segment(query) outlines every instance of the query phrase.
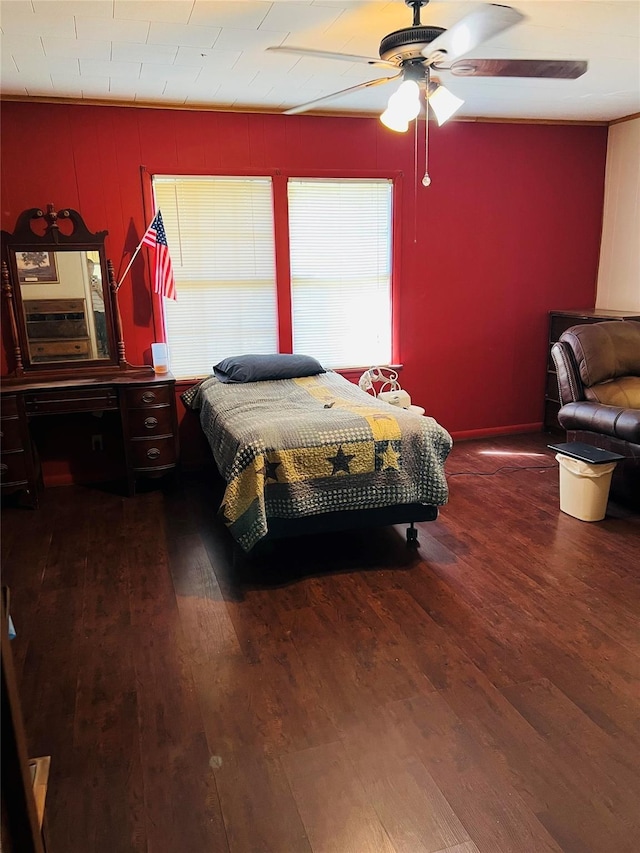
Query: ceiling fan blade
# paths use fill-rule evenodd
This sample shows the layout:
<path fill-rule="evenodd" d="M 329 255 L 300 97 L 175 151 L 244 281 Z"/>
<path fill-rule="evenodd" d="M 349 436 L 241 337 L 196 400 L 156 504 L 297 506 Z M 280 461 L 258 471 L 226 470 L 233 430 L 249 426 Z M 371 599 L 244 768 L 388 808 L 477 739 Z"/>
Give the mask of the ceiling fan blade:
<path fill-rule="evenodd" d="M 525 16 L 511 7 L 493 4 L 488 4 L 466 16 L 433 40 L 422 52 L 430 62 L 438 62 L 444 59 L 451 60 L 466 54 L 483 42 L 523 20 Z"/>
<path fill-rule="evenodd" d="M 402 76 L 402 72 L 390 77 L 385 77 L 362 83 L 317 99 L 310 101 L 298 106 L 283 111 L 285 115 L 292 115 L 305 112 L 320 104 L 331 101 L 337 98 L 358 90 L 381 85 L 396 79 Z"/>
<path fill-rule="evenodd" d="M 265 48 L 266 50 L 312 57 L 339 60 L 351 62 L 363 62 L 371 65 L 396 68 L 397 66 L 392 63 L 382 59 L 342 53 L 318 50 L 289 46 L 274 46 Z"/>
<path fill-rule="evenodd" d="M 447 69 L 456 76 L 522 77 L 539 78 L 574 79 L 580 77 L 587 71 L 588 65 L 587 61 L 560 60 L 506 59 L 481 59 L 471 58 L 458 60 Z"/>

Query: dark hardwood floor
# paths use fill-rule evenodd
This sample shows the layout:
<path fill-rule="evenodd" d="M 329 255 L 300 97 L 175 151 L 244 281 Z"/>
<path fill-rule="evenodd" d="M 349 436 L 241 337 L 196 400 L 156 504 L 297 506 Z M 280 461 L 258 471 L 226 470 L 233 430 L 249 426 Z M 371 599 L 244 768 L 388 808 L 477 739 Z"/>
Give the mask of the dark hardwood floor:
<path fill-rule="evenodd" d="M 558 468 L 544 435 L 458 443 L 447 465 L 448 472 L 490 473 L 505 465 L 546 467 L 450 478 L 451 499 L 436 522 L 420 525 L 420 549 L 406 548 L 403 527 L 282 541 L 252 561 L 239 553 L 215 516 L 220 485 L 188 477 L 173 491 L 151 490 L 130 500 L 98 487 L 47 489 L 40 510 L 3 509 L 3 582 L 12 588 L 12 615 L 19 637 L 12 643 L 31 755 L 52 755 L 46 814 L 48 853 L 430 853 L 632 853 L 640 851 L 640 517 L 610 503 L 606 521 L 588 524 L 558 512 Z"/>

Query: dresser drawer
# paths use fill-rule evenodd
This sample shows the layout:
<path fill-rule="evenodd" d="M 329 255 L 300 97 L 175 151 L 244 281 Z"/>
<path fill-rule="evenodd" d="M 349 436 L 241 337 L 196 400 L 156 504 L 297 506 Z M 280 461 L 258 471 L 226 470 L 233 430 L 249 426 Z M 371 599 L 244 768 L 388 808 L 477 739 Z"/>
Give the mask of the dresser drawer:
<path fill-rule="evenodd" d="M 25 394 L 25 405 L 27 414 L 54 414 L 68 412 L 97 411 L 104 411 L 118 408 L 118 400 L 115 391 L 110 387 L 75 389 L 69 388 L 53 391 L 41 391 Z"/>
<path fill-rule="evenodd" d="M 26 454 L 22 451 L 14 453 L 2 453 L 0 456 L 0 482 L 1 486 L 27 483 L 27 461 Z"/>
<path fill-rule="evenodd" d="M 163 438 L 139 439 L 132 439 L 130 445 L 133 469 L 137 471 L 146 471 L 176 466 L 176 444 L 173 436 Z"/>
<path fill-rule="evenodd" d="M 136 438 L 149 437 L 157 435 L 172 435 L 173 431 L 173 425 L 172 410 L 170 406 L 166 405 L 144 409 L 133 409 L 129 411 L 129 428 L 130 438 Z"/>
<path fill-rule="evenodd" d="M 89 339 L 64 339 L 66 340 L 46 341 L 42 341 L 37 343 L 31 342 L 29 347 L 31 356 L 38 359 L 77 358 L 88 358 L 90 354 L 90 344 Z"/>
<path fill-rule="evenodd" d="M 1 401 L 1 416 L 18 415 L 18 407 L 17 396 L 13 394 L 10 395 L 2 396 Z"/>
<path fill-rule="evenodd" d="M 48 315 L 53 314 L 60 315 L 82 313 L 84 314 L 85 306 L 85 301 L 82 299 L 46 299 L 42 300 L 24 300 L 25 313 L 28 319 L 33 315 Z"/>
<path fill-rule="evenodd" d="M 21 450 L 23 446 L 21 428 L 19 417 L 14 417 L 2 417 L 0 420 L 0 447 L 3 452 Z"/>
<path fill-rule="evenodd" d="M 149 385 L 128 389 L 126 393 L 127 405 L 131 408 L 141 408 L 170 403 L 173 392 L 173 386 L 169 385 Z"/>

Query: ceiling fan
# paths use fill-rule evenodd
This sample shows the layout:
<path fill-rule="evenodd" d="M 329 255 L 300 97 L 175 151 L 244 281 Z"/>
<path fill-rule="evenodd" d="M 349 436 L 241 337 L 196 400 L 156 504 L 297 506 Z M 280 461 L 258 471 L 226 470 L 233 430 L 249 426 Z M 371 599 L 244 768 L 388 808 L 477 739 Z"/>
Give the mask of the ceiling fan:
<path fill-rule="evenodd" d="M 408 123 L 420 113 L 420 91 L 424 91 L 426 99 L 440 125 L 454 114 L 464 102 L 448 90 L 433 76 L 432 71 L 446 71 L 455 76 L 526 77 L 576 79 L 587 71 L 587 61 L 559 60 L 462 58 L 482 43 L 523 20 L 525 16 L 512 7 L 487 3 L 464 17 L 448 29 L 423 25 L 420 20 L 420 10 L 430 0 L 403 0 L 413 11 L 413 25 L 390 33 L 381 40 L 378 58 L 288 46 L 271 47 L 267 50 L 307 56 L 364 63 L 398 71 L 395 75 L 371 80 L 285 110 L 290 115 L 305 112 L 317 106 L 359 90 L 381 85 L 403 77 L 402 85 L 390 98 L 387 108 L 380 117 L 382 122 L 393 130 L 403 132 L 408 129 Z"/>

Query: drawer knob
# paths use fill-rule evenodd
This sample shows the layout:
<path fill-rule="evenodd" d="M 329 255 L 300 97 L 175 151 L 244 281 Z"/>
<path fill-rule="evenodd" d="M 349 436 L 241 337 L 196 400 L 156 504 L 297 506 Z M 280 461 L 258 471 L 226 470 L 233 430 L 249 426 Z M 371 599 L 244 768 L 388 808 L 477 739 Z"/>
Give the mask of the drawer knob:
<path fill-rule="evenodd" d="M 147 429 L 154 429 L 158 424 L 158 420 L 153 417 L 149 417 L 145 419 L 144 424 Z"/>
<path fill-rule="evenodd" d="M 142 401 L 146 403 L 150 403 L 154 401 L 156 398 L 155 392 L 147 391 L 142 394 Z"/>
<path fill-rule="evenodd" d="M 161 452 L 159 448 L 153 447 L 148 450 L 146 455 L 150 459 L 156 459 L 160 456 Z"/>

